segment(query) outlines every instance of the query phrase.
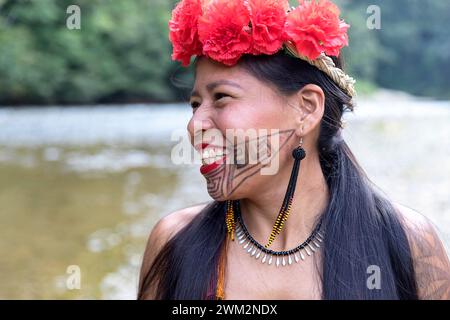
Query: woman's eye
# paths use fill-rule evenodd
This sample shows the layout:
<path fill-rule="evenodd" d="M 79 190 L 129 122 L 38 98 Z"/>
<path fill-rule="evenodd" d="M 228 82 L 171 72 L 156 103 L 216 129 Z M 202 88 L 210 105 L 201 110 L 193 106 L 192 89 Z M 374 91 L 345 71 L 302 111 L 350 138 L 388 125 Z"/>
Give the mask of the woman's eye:
<path fill-rule="evenodd" d="M 214 99 L 217 101 L 227 97 L 230 97 L 230 95 L 223 93 L 218 93 L 214 94 Z M 194 109 L 198 108 L 201 104 L 198 102 L 194 101 L 190 103 L 192 109 Z"/>
<path fill-rule="evenodd" d="M 193 102 L 189 105 L 191 105 L 192 109 L 194 109 L 198 108 L 200 104 L 197 102 Z"/>
<path fill-rule="evenodd" d="M 229 97 L 229 95 L 222 93 L 216 93 L 214 96 L 215 100 L 219 100 L 226 97 Z"/>

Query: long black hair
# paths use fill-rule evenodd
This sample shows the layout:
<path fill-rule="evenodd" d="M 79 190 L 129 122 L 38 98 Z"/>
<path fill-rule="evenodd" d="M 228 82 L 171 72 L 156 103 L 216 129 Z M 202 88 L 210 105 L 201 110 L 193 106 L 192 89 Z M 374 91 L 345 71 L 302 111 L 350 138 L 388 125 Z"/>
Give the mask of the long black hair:
<path fill-rule="evenodd" d="M 418 299 L 418 293 L 409 243 L 399 215 L 392 202 L 377 189 L 360 166 L 343 138 L 341 122 L 344 112 L 353 110 L 352 100 L 326 74 L 302 60 L 280 52 L 270 56 L 261 55 L 257 56 L 247 55 L 241 58 L 239 65 L 259 79 L 276 87 L 280 93 L 287 96 L 293 94 L 308 84 L 316 84 L 323 89 L 325 96 L 325 111 L 320 126 L 320 135 L 317 142 L 320 164 L 330 192 L 330 200 L 321 218 L 326 234 L 323 247 L 323 255 L 321 273 L 323 299 Z M 148 273 L 142 275 L 142 280 L 138 294 L 138 299 L 143 298 L 151 286 L 157 287 L 155 299 L 205 299 L 210 286 L 217 278 L 217 266 L 221 245 L 226 237 L 225 220 L 225 202 L 212 201 L 186 226 L 167 242 L 156 258 Z M 371 288 L 367 282 L 372 270 L 379 270 L 381 287 Z M 342 69 L 342 59 L 333 57 L 335 64 Z"/>

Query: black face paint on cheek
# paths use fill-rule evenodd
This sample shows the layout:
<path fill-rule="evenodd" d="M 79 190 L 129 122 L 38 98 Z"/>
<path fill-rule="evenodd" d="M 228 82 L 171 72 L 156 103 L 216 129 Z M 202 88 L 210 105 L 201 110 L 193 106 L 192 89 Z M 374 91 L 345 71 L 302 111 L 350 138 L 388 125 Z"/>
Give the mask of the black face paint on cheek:
<path fill-rule="evenodd" d="M 225 164 L 221 166 L 221 169 L 206 177 L 207 183 L 207 188 L 208 192 L 212 198 L 220 201 L 230 198 L 241 185 L 248 179 L 259 173 L 261 169 L 270 165 L 270 160 L 274 158 L 284 146 L 288 144 L 289 140 L 295 139 L 295 129 L 290 130 L 280 131 L 279 133 L 267 135 L 264 140 L 264 145 L 257 150 L 258 163 L 249 163 L 249 147 L 251 140 L 245 142 L 245 163 L 237 164 L 237 158 L 238 146 L 234 145 L 234 159 L 232 164 Z M 271 150 L 271 139 L 277 136 L 279 136 L 279 149 L 274 154 L 270 154 Z"/>

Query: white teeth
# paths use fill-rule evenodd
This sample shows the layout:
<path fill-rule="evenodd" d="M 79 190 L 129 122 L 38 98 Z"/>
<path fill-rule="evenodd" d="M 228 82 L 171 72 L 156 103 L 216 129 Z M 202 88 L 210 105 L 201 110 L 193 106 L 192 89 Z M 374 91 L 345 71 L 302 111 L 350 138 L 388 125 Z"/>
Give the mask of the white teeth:
<path fill-rule="evenodd" d="M 220 149 L 207 149 L 209 150 L 204 150 L 202 154 L 202 162 L 204 165 L 208 165 L 220 160 L 223 158 L 224 154 L 226 154 L 226 150 L 224 153 L 224 150 Z"/>
<path fill-rule="evenodd" d="M 202 159 L 202 163 L 205 164 L 209 164 L 213 163 L 222 159 L 222 156 L 219 157 L 215 156 L 217 157 L 207 158 Z"/>
<path fill-rule="evenodd" d="M 226 150 L 220 149 L 211 149 L 207 150 L 204 150 L 202 154 L 202 160 L 203 164 L 210 164 L 215 162 L 223 158 L 223 156 L 227 154 Z"/>

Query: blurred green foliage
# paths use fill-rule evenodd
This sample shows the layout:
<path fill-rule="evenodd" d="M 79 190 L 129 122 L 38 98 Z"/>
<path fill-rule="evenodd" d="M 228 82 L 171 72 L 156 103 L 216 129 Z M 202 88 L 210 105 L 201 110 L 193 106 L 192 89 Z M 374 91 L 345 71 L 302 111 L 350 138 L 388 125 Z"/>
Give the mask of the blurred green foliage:
<path fill-rule="evenodd" d="M 350 46 L 344 50 L 348 65 L 348 70 L 359 80 L 372 82 L 378 86 L 409 92 L 416 95 L 433 97 L 450 100 L 450 32 L 448 26 L 450 19 L 450 1 L 426 0 L 337 0 L 344 18 L 351 26 L 349 33 L 350 39 Z M 367 26 L 366 19 L 372 15 L 367 10 L 370 5 L 375 5 L 380 8 L 381 16 L 381 29 L 370 30 Z"/>
<path fill-rule="evenodd" d="M 193 71 L 182 68 L 179 63 L 170 61 L 171 46 L 168 40 L 168 20 L 177 0 L 0 0 L 0 104 L 68 104 L 118 102 L 138 102 L 142 101 L 161 102 L 178 101 L 186 98 Z M 450 40 L 450 33 L 446 27 L 450 18 L 450 2 L 437 0 L 336 0 L 342 10 L 342 15 L 350 25 L 350 47 L 344 50 L 348 71 L 363 83 L 363 89 L 379 86 L 407 91 L 419 95 L 450 98 Z M 69 30 L 66 26 L 67 6 L 77 4 L 81 9 L 81 30 Z M 366 23 L 368 16 L 367 7 L 375 4 L 381 8 L 382 26 L 380 30 L 368 30 Z"/>

